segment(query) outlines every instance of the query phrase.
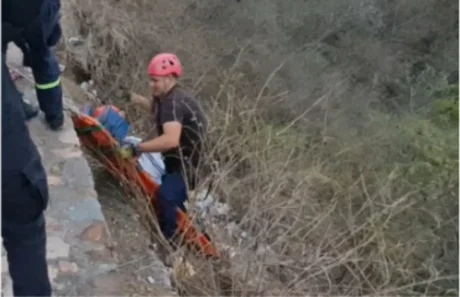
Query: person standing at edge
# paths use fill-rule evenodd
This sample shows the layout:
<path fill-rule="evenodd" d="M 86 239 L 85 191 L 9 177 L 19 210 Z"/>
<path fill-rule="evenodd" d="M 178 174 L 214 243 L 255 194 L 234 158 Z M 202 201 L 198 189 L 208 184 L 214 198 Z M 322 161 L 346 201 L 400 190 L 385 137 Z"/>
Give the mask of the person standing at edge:
<path fill-rule="evenodd" d="M 204 114 L 197 101 L 179 86 L 178 79 L 183 73 L 181 62 L 176 55 L 169 53 L 163 53 L 155 56 L 149 64 L 148 71 L 151 81 L 153 100 L 134 94 L 130 97 L 132 102 L 149 110 L 155 115 L 158 137 L 142 142 L 137 145 L 126 145 L 120 148 L 120 154 L 125 158 L 138 156 L 142 153 L 161 152 L 164 160 L 166 172 L 162 179 L 159 194 L 160 215 L 159 219 L 160 229 L 167 240 L 174 245 L 177 225 L 177 207 L 185 211 L 185 202 L 188 198 L 186 182 L 192 191 L 197 183 L 197 170 L 200 164 L 207 124 Z"/>
<path fill-rule="evenodd" d="M 2 58 L 2 182 L 2 232 L 3 244 L 6 250 L 10 274 L 13 282 L 13 292 L 15 296 L 51 296 L 51 286 L 48 274 L 46 258 L 46 234 L 44 214 L 48 201 L 48 190 L 46 173 L 43 167 L 39 153 L 30 136 L 21 104 L 21 98 L 11 78 L 5 62 L 5 54 Z"/>
<path fill-rule="evenodd" d="M 46 121 L 52 130 L 59 130 L 62 126 L 64 122 L 63 101 L 63 96 L 60 75 L 60 70 L 59 63 L 51 48 L 56 45 L 61 37 L 62 33 L 60 25 L 60 11 L 61 5 L 60 0 L 44 0 L 36 1 L 16 0 L 4 0 L 2 3 L 2 21 L 6 22 L 18 31 L 13 39 L 9 40 L 14 42 L 22 49 L 24 56 L 24 63 L 31 67 L 35 82 L 35 86 L 40 109 L 44 112 Z M 38 113 L 38 109 L 34 106 L 21 100 L 23 109 L 27 120 L 35 117 Z M 4 43 L 2 45 L 2 52 L 5 53 L 8 45 Z"/>
<path fill-rule="evenodd" d="M 51 289 L 46 258 L 46 229 L 44 213 L 48 203 L 49 197 L 46 173 L 43 166 L 39 152 L 32 140 L 27 126 L 21 96 L 11 77 L 6 64 L 6 52 L 8 43 L 17 40 L 23 36 L 29 36 L 38 40 L 46 34 L 47 21 L 54 10 L 55 5 L 47 0 L 28 1 L 24 0 L 2 0 L 2 107 L 2 234 L 3 244 L 6 250 L 10 274 L 13 282 L 13 295 L 18 296 L 51 296 Z M 50 118 L 48 113 L 48 123 L 58 123 L 59 113 L 62 109 L 62 102 L 53 102 L 52 100 L 44 105 L 57 104 L 48 110 L 54 111 L 55 118 Z M 47 60 L 47 49 L 42 49 L 43 59 Z M 36 58 L 40 55 L 35 52 Z"/>

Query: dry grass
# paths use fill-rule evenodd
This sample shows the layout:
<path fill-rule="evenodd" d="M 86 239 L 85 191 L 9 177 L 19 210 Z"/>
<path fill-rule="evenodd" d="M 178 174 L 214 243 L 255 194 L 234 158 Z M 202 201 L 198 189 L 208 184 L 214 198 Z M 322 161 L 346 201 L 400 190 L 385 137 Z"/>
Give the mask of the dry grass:
<path fill-rule="evenodd" d="M 178 278 L 177 283 L 185 295 L 314 295 L 458 295 L 458 210 L 458 140 L 456 127 L 437 128 L 424 112 L 426 98 L 431 98 L 433 88 L 445 88 L 440 69 L 449 72 L 457 60 L 450 57 L 459 49 L 448 13 L 456 7 L 444 1 L 400 1 L 396 7 L 383 0 L 377 7 L 372 1 L 352 1 L 344 5 L 334 1 L 309 1 L 290 8 L 296 12 L 292 18 L 287 16 L 287 9 L 271 1 L 249 22 L 255 4 L 218 3 L 155 1 L 65 1 L 64 29 L 66 36 L 83 35 L 87 44 L 79 49 L 68 49 L 70 58 L 88 69 L 99 88 L 103 98 L 128 110 L 132 119 L 141 118 L 141 113 L 123 104 L 121 96 L 127 89 L 146 93 L 145 63 L 159 50 L 173 50 L 183 58 L 188 74 L 183 81 L 202 97 L 212 124 L 208 151 L 209 161 L 219 161 L 213 172 L 218 196 L 237 211 L 241 227 L 251 235 L 241 243 L 218 231 L 212 238 L 232 246 L 239 252 L 221 263 L 207 263 L 201 267 L 195 259 L 196 276 Z M 413 78 L 412 62 L 424 61 L 428 66 Z M 149 132 L 145 121 L 137 120 L 134 126 L 145 135 Z M 372 23 L 364 31 L 362 23 L 368 24 L 363 10 L 373 13 Z M 299 32 L 316 23 L 305 41 Z M 310 16 L 297 15 L 307 7 Z M 325 11 L 337 15 L 329 18 Z M 270 15 L 275 9 L 280 15 Z"/>

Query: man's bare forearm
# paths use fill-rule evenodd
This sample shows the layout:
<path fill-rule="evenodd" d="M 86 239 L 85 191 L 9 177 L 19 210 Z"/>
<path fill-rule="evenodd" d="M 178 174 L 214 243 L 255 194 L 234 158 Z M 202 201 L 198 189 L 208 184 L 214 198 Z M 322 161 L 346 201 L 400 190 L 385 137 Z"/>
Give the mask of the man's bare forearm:
<path fill-rule="evenodd" d="M 153 139 L 143 142 L 139 144 L 139 148 L 141 152 L 145 153 L 164 152 L 176 147 L 177 147 L 177 142 L 176 142 L 165 135 L 163 135 Z"/>

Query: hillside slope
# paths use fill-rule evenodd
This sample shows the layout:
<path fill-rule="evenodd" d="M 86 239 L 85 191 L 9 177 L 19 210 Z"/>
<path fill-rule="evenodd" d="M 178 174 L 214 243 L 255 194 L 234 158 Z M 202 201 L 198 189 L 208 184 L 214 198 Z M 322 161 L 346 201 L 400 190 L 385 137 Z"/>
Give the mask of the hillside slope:
<path fill-rule="evenodd" d="M 82 45 L 76 46 L 66 43 L 68 65 L 84 69 L 95 82 L 101 99 L 115 103 L 129 112 L 137 130 L 144 136 L 150 130 L 139 111 L 127 106 L 122 96 L 128 89 L 148 94 L 148 79 L 145 68 L 150 58 L 159 51 L 174 51 L 182 58 L 186 73 L 183 83 L 196 93 L 205 106 L 213 124 L 208 155 L 219 164 L 215 170 L 216 193 L 236 210 L 240 226 L 252 236 L 250 242 L 241 247 L 254 256 L 240 263 L 240 272 L 255 268 L 268 272 L 280 285 L 278 294 L 377 295 L 458 295 L 458 265 L 458 5 L 456 1 L 424 0 L 413 1 L 375 0 L 336 1 L 332 0 L 252 1 L 172 1 L 162 0 L 152 1 L 80 0 L 63 3 L 65 37 L 81 37 Z M 255 290 L 262 293 L 270 284 L 256 281 Z M 242 282 L 249 286 L 255 282 L 253 275 L 242 277 Z M 268 255 L 256 253 L 262 246 L 274 252 Z"/>

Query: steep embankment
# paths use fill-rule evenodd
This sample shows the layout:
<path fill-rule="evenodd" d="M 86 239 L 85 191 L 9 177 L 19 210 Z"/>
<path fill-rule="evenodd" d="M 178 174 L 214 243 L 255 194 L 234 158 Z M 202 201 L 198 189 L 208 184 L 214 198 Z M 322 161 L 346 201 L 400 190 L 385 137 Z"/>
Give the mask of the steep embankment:
<path fill-rule="evenodd" d="M 351 1 L 319 0 L 288 2 L 267 0 L 264 5 L 251 1 L 146 1 L 82 1 L 64 3 L 64 31 L 67 37 L 78 37 L 80 45 L 65 44 L 70 61 L 74 61 L 91 74 L 100 98 L 126 109 L 138 132 L 147 134 L 151 128 L 138 111 L 128 106 L 119 95 L 128 89 L 148 93 L 148 79 L 145 75 L 145 66 L 151 56 L 161 50 L 178 52 L 187 70 L 183 83 L 195 91 L 207 109 L 211 124 L 209 156 L 216 165 L 212 171 L 216 186 L 212 194 L 228 203 L 234 211 L 238 227 L 244 230 L 248 240 L 221 231 L 218 240 L 244 251 L 230 261 L 235 272 L 231 277 L 260 294 L 274 286 L 279 294 L 368 295 L 453 295 L 457 294 L 458 252 L 458 86 L 458 2 L 437 0 L 399 1 L 355 0 Z M 220 295 L 219 287 L 202 270 L 196 274 L 207 282 L 201 286 L 211 295 Z M 210 222 L 210 230 L 220 230 L 232 220 L 223 215 L 225 224 Z M 268 273 L 269 281 L 259 281 Z M 240 295 L 241 289 L 232 289 Z"/>

